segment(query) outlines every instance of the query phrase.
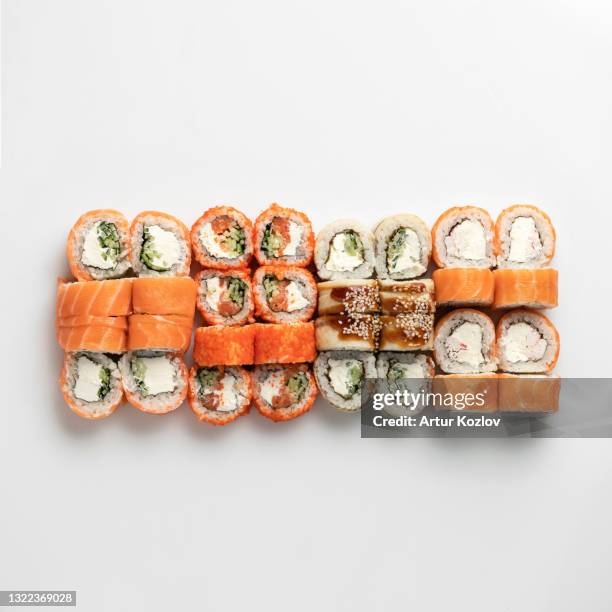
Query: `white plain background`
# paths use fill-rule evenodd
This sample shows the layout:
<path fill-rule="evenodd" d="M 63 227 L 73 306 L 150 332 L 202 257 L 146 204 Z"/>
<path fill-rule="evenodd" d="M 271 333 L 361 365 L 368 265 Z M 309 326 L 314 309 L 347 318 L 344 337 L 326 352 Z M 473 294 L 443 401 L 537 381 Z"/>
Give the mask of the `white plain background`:
<path fill-rule="evenodd" d="M 71 223 L 85 210 L 112 205 L 131 217 L 143 209 L 167 210 L 190 224 L 210 205 L 230 202 L 252 215 L 273 200 L 309 212 L 316 229 L 336 217 L 357 216 L 370 223 L 383 214 L 413 211 L 430 223 L 451 204 L 475 203 L 495 213 L 512 202 L 536 202 L 551 214 L 558 231 L 561 307 L 552 314 L 564 342 L 558 372 L 566 376 L 609 376 L 602 348 L 609 339 L 609 251 L 612 193 L 612 7 L 606 1 L 427 2 L 249 1 L 5 0 L 3 7 L 3 131 L 0 206 L 4 272 L 3 297 L 2 406 L 0 410 L 0 589 L 76 589 L 81 610 L 343 610 L 608 611 L 612 606 L 609 583 L 612 452 L 611 440 L 361 440 L 358 419 L 338 414 L 322 402 L 296 422 L 275 426 L 254 413 L 224 430 L 198 424 L 185 407 L 161 419 L 141 414 L 127 406 L 99 424 L 80 420 L 63 405 L 56 383 L 62 358 L 52 333 L 55 277 L 65 272 L 64 240 Z"/>

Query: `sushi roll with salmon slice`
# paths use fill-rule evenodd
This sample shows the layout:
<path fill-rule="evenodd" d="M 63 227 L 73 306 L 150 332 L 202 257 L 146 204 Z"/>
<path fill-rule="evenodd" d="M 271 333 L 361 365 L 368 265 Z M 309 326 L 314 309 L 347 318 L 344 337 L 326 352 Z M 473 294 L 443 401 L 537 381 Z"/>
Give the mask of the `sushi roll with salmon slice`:
<path fill-rule="evenodd" d="M 191 231 L 191 242 L 195 259 L 203 268 L 230 269 L 245 268 L 249 266 L 253 253 L 253 226 L 251 222 L 242 212 L 230 206 L 217 206 L 206 211 L 194 224 Z"/>
<path fill-rule="evenodd" d="M 255 330 L 258 325 L 232 326 L 215 325 L 207 327 L 196 328 L 193 355 L 194 360 L 198 365 L 206 367 L 223 366 L 235 366 L 250 365 L 254 363 L 255 338 Z"/>
<path fill-rule="evenodd" d="M 441 306 L 489 306 L 493 303 L 495 286 L 494 275 L 489 268 L 441 268 L 434 271 L 432 276 L 435 287 L 436 303 Z"/>
<path fill-rule="evenodd" d="M 56 335 L 58 343 L 63 350 L 68 352 L 82 351 L 117 354 L 127 351 L 127 341 L 128 319 L 124 316 L 111 317 L 92 315 L 78 315 L 69 317 L 64 317 L 56 319 Z"/>
<path fill-rule="evenodd" d="M 115 362 L 102 353 L 84 352 L 65 353 L 64 362 L 60 379 L 60 386 L 64 399 L 73 412 L 84 418 L 95 420 L 105 418 L 114 412 L 123 399 L 123 392 L 121 375 Z"/>
<path fill-rule="evenodd" d="M 249 412 L 253 393 L 251 375 L 248 371 L 240 367 L 195 367 L 190 369 L 189 380 L 189 404 L 196 417 L 201 421 L 216 425 L 226 425 Z"/>
<path fill-rule="evenodd" d="M 500 213 L 495 224 L 495 239 L 498 256 L 497 262 L 498 268 L 540 268 L 546 266 L 554 256 L 556 237 L 555 230 L 548 215 L 535 206 L 519 204 L 507 208 Z"/>
<path fill-rule="evenodd" d="M 189 274 L 191 259 L 191 250 L 189 230 L 180 220 L 164 212 L 152 211 L 143 211 L 135 217 L 130 227 L 130 257 L 133 270 L 139 276 L 185 276 Z"/>
<path fill-rule="evenodd" d="M 360 221 L 345 219 L 332 222 L 323 228 L 317 235 L 314 258 L 319 278 L 323 280 L 331 280 L 359 278 L 363 279 L 372 277 L 375 265 L 374 248 L 374 239 L 372 234 Z"/>
<path fill-rule="evenodd" d="M 499 410 L 503 412 L 520 413 L 536 413 L 545 414 L 558 412 L 561 386 L 561 380 L 558 376 L 542 374 L 538 375 L 528 374 L 519 375 L 503 373 L 498 375 Z"/>
<path fill-rule="evenodd" d="M 133 351 L 147 350 L 164 351 L 175 353 L 184 353 L 190 347 L 193 324 L 193 316 L 133 314 L 128 319 L 128 350 Z"/>
<path fill-rule="evenodd" d="M 197 295 L 197 307 L 206 323 L 210 325 L 223 325 L 228 326 L 243 325 L 254 321 L 253 314 L 254 306 L 251 277 L 248 270 L 220 270 L 206 269 L 201 271 L 196 275 Z"/>
<path fill-rule="evenodd" d="M 378 278 L 384 279 L 389 278 L 397 280 L 411 279 L 425 274 L 428 267 L 432 248 L 431 239 L 431 232 L 427 226 L 418 216 L 410 214 L 401 214 L 388 217 L 379 222 L 374 231 L 376 263 L 376 270 Z"/>
<path fill-rule="evenodd" d="M 119 361 L 119 368 L 121 373 L 125 395 L 129 403 L 140 411 L 152 414 L 165 414 L 174 410 L 180 406 L 187 396 L 188 388 L 188 372 L 183 360 L 179 355 L 152 351 L 127 352 Z"/>
<path fill-rule="evenodd" d="M 555 327 L 550 320 L 539 312 L 523 309 L 509 311 L 499 321 L 497 327 L 497 339 L 499 354 L 499 364 L 502 371 L 512 373 L 546 373 L 552 371 L 559 357 L 560 345 L 559 335 Z"/>
<path fill-rule="evenodd" d="M 450 208 L 439 217 L 432 228 L 433 258 L 438 267 L 481 268 L 491 268 L 496 264 L 494 240 L 494 229 L 493 222 L 488 212 L 480 208 L 472 206 Z"/>
<path fill-rule="evenodd" d="M 492 373 L 484 374 L 458 374 L 436 375 L 433 381 L 433 396 L 450 397 L 454 400 L 451 405 L 441 404 L 443 405 L 434 404 L 436 410 L 476 413 L 493 413 L 499 411 L 498 390 L 499 375 Z M 457 403 L 460 399 L 468 396 L 475 398 L 469 402 L 461 400 L 461 403 Z"/>
<path fill-rule="evenodd" d="M 277 204 L 272 204 L 257 217 L 254 226 L 253 239 L 255 257 L 260 265 L 286 265 L 306 267 L 312 262 L 314 242 L 314 237 L 310 220 L 305 214 L 293 209 L 282 207 Z"/>
<path fill-rule="evenodd" d="M 195 313 L 196 299 L 196 283 L 190 277 L 184 276 L 182 277 L 144 277 L 133 279 L 132 288 L 133 311 L 137 314 L 164 315 L 175 315 L 193 318 Z"/>
<path fill-rule="evenodd" d="M 494 308 L 503 309 L 522 307 L 535 308 L 555 308 L 558 304 L 558 271 L 551 268 L 541 268 L 539 269 L 499 269 L 494 271 L 495 292 L 494 301 Z"/>
<path fill-rule="evenodd" d="M 312 274 L 305 269 L 293 266 L 261 266 L 255 273 L 253 279 L 253 293 L 255 304 L 255 315 L 266 322 L 277 323 L 304 322 L 311 319 L 317 305 L 317 286 Z"/>
<path fill-rule="evenodd" d="M 451 374 L 485 373 L 497 371 L 497 352 L 495 340 L 495 327 L 490 317 L 477 310 L 465 308 L 451 311 L 440 320 L 435 328 L 434 351 L 436 362 L 443 372 Z"/>
<path fill-rule="evenodd" d="M 309 366 L 304 364 L 296 365 L 258 365 L 253 372 L 253 400 L 257 409 L 262 415 L 275 422 L 287 421 L 297 418 L 310 410 L 316 399 L 318 391 L 315 379 Z"/>
<path fill-rule="evenodd" d="M 56 318 L 62 318 L 82 315 L 105 316 L 126 316 L 132 313 L 132 278 L 95 281 L 67 282 L 61 279 L 58 284 L 56 296 Z"/>
<path fill-rule="evenodd" d="M 102 280 L 121 277 L 127 273 L 130 267 L 129 252 L 129 228 L 127 219 L 118 211 L 109 209 L 100 209 L 87 212 L 81 216 L 70 230 L 67 242 L 66 251 L 71 271 L 75 278 L 80 281 Z"/>

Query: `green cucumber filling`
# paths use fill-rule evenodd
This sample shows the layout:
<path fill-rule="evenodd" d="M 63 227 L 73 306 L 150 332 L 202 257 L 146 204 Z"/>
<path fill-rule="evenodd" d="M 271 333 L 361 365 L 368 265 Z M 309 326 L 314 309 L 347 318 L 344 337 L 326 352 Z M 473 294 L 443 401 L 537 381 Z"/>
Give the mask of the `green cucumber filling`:
<path fill-rule="evenodd" d="M 134 378 L 139 391 L 144 396 L 148 395 L 149 393 L 145 383 L 146 370 L 146 366 L 143 360 L 138 358 L 136 358 L 131 361 L 131 366 L 132 374 Z"/>
<path fill-rule="evenodd" d="M 263 285 L 266 295 L 267 299 L 269 300 L 274 297 L 277 292 L 279 288 L 279 283 L 277 278 L 273 275 L 268 274 L 264 277 L 263 281 Z"/>
<path fill-rule="evenodd" d="M 353 396 L 360 391 L 363 374 L 363 364 L 359 362 L 350 367 L 348 372 L 347 389 L 347 394 L 349 398 Z"/>
<path fill-rule="evenodd" d="M 244 302 L 245 292 L 247 287 L 245 282 L 240 279 L 235 277 L 231 277 L 228 282 L 228 291 L 230 299 L 242 309 Z"/>
<path fill-rule="evenodd" d="M 244 253 L 246 241 L 244 229 L 234 222 L 228 229 L 223 232 L 222 242 L 227 252 L 227 256 L 230 258 L 238 257 Z"/>
<path fill-rule="evenodd" d="M 200 385 L 199 392 L 199 396 L 204 396 L 212 391 L 218 382 L 220 373 L 217 368 L 200 368 L 197 373 L 197 379 Z"/>
<path fill-rule="evenodd" d="M 309 379 L 305 372 L 301 371 L 289 377 L 286 384 L 290 393 L 293 397 L 295 402 L 300 402 L 304 396 L 309 385 Z"/>
<path fill-rule="evenodd" d="M 364 251 L 363 244 L 359 236 L 352 230 L 347 230 L 349 231 L 343 232 L 344 236 L 344 245 L 346 253 L 351 256 L 355 256 L 359 255 L 363 256 Z"/>
<path fill-rule="evenodd" d="M 148 227 L 144 227 L 143 240 L 140 256 L 140 259 L 149 269 L 162 272 L 170 269 L 156 263 L 161 259 L 162 255 L 155 247 L 155 239 Z"/>
<path fill-rule="evenodd" d="M 98 391 L 98 396 L 100 400 L 104 399 L 109 392 L 110 392 L 111 384 L 110 370 L 106 367 L 102 367 L 100 371 L 100 379 L 101 383 L 100 387 Z"/>
<path fill-rule="evenodd" d="M 102 250 L 101 253 L 101 257 L 106 261 L 111 262 L 116 266 L 120 251 L 120 244 L 118 231 L 116 225 L 110 222 L 103 221 L 98 224 L 98 241 Z"/>
<path fill-rule="evenodd" d="M 397 261 L 402 254 L 405 246 L 406 245 L 407 233 L 405 228 L 401 228 L 395 231 L 388 243 L 387 250 L 387 263 L 389 268 L 394 268 Z"/>
<path fill-rule="evenodd" d="M 266 226 L 261 244 L 261 249 L 264 251 L 268 258 L 276 257 L 283 244 L 283 240 L 281 236 L 272 229 L 271 223 Z"/>

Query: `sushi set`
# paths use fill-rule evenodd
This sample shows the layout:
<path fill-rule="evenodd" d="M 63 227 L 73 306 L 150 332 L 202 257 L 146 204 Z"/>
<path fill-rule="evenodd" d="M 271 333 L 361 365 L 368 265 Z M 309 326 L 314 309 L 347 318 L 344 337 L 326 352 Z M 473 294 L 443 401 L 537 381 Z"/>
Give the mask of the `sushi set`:
<path fill-rule="evenodd" d="M 558 272 L 548 266 L 555 252 L 556 233 L 548 216 L 535 206 L 515 205 L 503 210 L 495 223 L 485 210 L 472 206 L 450 208 L 440 216 L 431 229 L 416 215 L 402 214 L 385 218 L 371 231 L 357 220 L 335 220 L 315 234 L 306 214 L 273 203 L 253 221 L 231 206 L 210 207 L 189 229 L 177 218 L 158 211 L 142 211 L 131 223 L 117 210 L 93 210 L 82 215 L 69 232 L 66 251 L 73 280 L 59 279 L 56 303 L 56 338 L 65 355 L 59 386 L 67 404 L 79 416 L 97 420 L 111 415 L 123 400 L 145 413 L 165 414 L 178 408 L 187 398 L 194 415 L 201 421 L 221 426 L 249 413 L 251 406 L 273 422 L 291 420 L 309 411 L 319 393 L 340 412 L 359 412 L 362 389 L 365 380 L 376 378 L 394 382 L 415 378 L 430 379 L 448 387 L 460 384 L 493 388 L 485 411 L 546 411 L 537 392 L 528 393 L 542 377 L 550 379 L 559 355 L 559 333 L 541 310 L 557 306 Z M 502 380 L 520 381 L 522 388 L 515 387 L 502 398 Z M 193 341 L 193 366 L 189 369 L 184 358 Z M 438 267 L 425 279 L 432 259 Z M 202 325 L 195 328 L 196 310 Z"/>

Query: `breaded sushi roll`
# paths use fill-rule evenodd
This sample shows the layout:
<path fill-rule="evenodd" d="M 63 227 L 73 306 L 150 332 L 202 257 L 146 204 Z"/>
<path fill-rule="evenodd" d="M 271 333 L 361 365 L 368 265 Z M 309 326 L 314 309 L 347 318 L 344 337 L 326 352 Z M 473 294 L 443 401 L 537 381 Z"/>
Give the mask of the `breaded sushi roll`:
<path fill-rule="evenodd" d="M 71 229 L 68 237 L 66 251 L 71 271 L 75 278 L 80 281 L 102 280 L 121 277 L 130 269 L 129 250 L 129 228 L 127 219 L 118 211 L 109 209 L 100 209 L 87 212 L 80 217 Z"/>
<path fill-rule="evenodd" d="M 490 268 L 496 264 L 494 241 L 494 229 L 493 222 L 488 212 L 480 208 L 472 206 L 452 207 L 442 214 L 437 220 L 432 229 L 433 258 L 438 267 L 483 268 Z"/>
<path fill-rule="evenodd" d="M 539 269 L 499 269 L 494 271 L 495 294 L 494 299 L 494 308 L 504 309 L 521 307 L 536 308 L 555 308 L 558 304 L 558 271 L 551 268 L 541 268 Z"/>
<path fill-rule="evenodd" d="M 196 417 L 201 421 L 216 425 L 225 425 L 248 413 L 252 398 L 252 385 L 251 374 L 242 367 L 199 367 L 195 366 L 190 370 L 189 379 L 189 404 Z"/>
<path fill-rule="evenodd" d="M 125 395 L 129 403 L 134 407 L 143 412 L 154 414 L 165 414 L 174 410 L 180 406 L 187 396 L 188 388 L 188 372 L 183 360 L 179 355 L 152 351 L 127 352 L 119 362 Z"/>
<path fill-rule="evenodd" d="M 56 320 L 56 334 L 58 343 L 63 350 L 69 352 L 81 351 L 118 354 L 127 351 L 127 338 L 128 322 L 125 316 L 107 317 L 91 315 L 80 315 L 70 317 L 64 317 Z"/>
<path fill-rule="evenodd" d="M 435 371 L 435 365 L 431 357 L 422 353 L 414 353 L 382 352 L 377 355 L 376 364 L 377 376 L 381 379 L 385 379 L 390 383 L 397 382 L 406 379 L 420 379 L 433 378 Z"/>
<path fill-rule="evenodd" d="M 299 364 L 295 365 L 258 365 L 253 372 L 253 401 L 260 414 L 276 422 L 286 421 L 294 419 L 309 411 L 314 403 L 318 393 L 316 382 L 311 370 L 307 364 Z"/>
<path fill-rule="evenodd" d="M 223 366 L 235 366 L 250 365 L 254 363 L 255 333 L 256 325 L 236 326 L 230 326 L 215 325 L 207 327 L 196 328 L 193 356 L 194 360 L 198 365 L 206 367 Z"/>
<path fill-rule="evenodd" d="M 292 266 L 261 266 L 255 273 L 253 279 L 253 292 L 256 316 L 267 322 L 278 323 L 303 322 L 311 319 L 317 305 L 317 285 L 311 273 L 303 268 Z"/>
<path fill-rule="evenodd" d="M 318 387 L 323 397 L 338 410 L 346 412 L 355 412 L 361 410 L 361 393 L 365 379 L 375 379 L 377 375 L 375 358 L 372 353 L 357 351 L 324 351 L 319 354 L 314 365 L 314 371 Z"/>
<path fill-rule="evenodd" d="M 164 351 L 175 353 L 183 353 L 190 347 L 193 324 L 193 316 L 173 315 L 157 315 L 135 314 L 128 317 L 128 350 L 133 351 L 145 350 Z"/>
<path fill-rule="evenodd" d="M 495 238 L 497 253 L 497 265 L 501 268 L 540 268 L 546 266 L 552 259 L 555 251 L 556 233 L 548 215 L 535 206 L 519 204 L 507 208 L 500 213 L 495 224 Z"/>
<path fill-rule="evenodd" d="M 173 216 L 163 212 L 153 211 L 143 211 L 135 217 L 130 227 L 130 255 L 132 268 L 138 276 L 185 276 L 189 274 L 191 259 L 191 250 L 189 230 L 181 221 Z"/>
<path fill-rule="evenodd" d="M 350 315 L 359 314 L 375 314 L 380 312 L 381 308 L 379 289 L 377 281 L 372 279 L 340 279 L 318 283 L 318 316 L 346 314 Z"/>
<path fill-rule="evenodd" d="M 394 316 L 403 313 L 414 313 L 431 314 L 435 313 L 436 307 L 436 298 L 434 288 L 434 282 L 430 279 L 422 279 L 418 280 L 399 281 L 387 280 L 379 280 L 381 308 L 383 314 Z"/>
<path fill-rule="evenodd" d="M 497 327 L 497 339 L 499 355 L 499 366 L 502 371 L 513 373 L 543 373 L 552 371 L 558 359 L 560 348 L 560 342 L 559 335 L 555 327 L 549 319 L 538 312 L 525 309 L 509 311 L 499 321 Z"/>
<path fill-rule="evenodd" d="M 248 270 L 220 270 L 206 269 L 201 271 L 196 275 L 197 293 L 197 307 L 206 323 L 210 325 L 218 325 L 233 326 L 254 322 L 253 314 L 254 306 L 251 277 Z"/>
<path fill-rule="evenodd" d="M 495 327 L 490 317 L 475 309 L 458 309 L 448 313 L 436 324 L 434 342 L 434 351 L 436 362 L 445 373 L 453 374 L 461 374 L 494 372 L 497 368 L 497 352 L 495 338 Z"/>
<path fill-rule="evenodd" d="M 69 407 L 79 416 L 92 420 L 105 418 L 114 412 L 123 399 L 123 391 L 120 372 L 115 362 L 102 353 L 84 352 L 65 353 L 64 363 L 60 379 L 60 387 L 64 398 Z"/>
<path fill-rule="evenodd" d="M 311 263 L 313 254 L 314 237 L 310 220 L 305 214 L 293 209 L 282 207 L 277 204 L 272 204 L 258 216 L 255 222 L 253 236 L 255 257 L 260 265 L 287 265 L 305 267 Z"/>
<path fill-rule="evenodd" d="M 250 220 L 241 212 L 230 206 L 219 206 L 208 209 L 194 224 L 191 231 L 191 242 L 195 259 L 205 268 L 230 269 L 245 268 L 249 266 L 253 253 L 253 226 Z"/>
<path fill-rule="evenodd" d="M 323 280 L 332 280 L 354 278 L 369 278 L 373 275 L 375 264 L 373 235 L 360 221 L 345 219 L 335 221 L 324 227 L 316 237 L 314 260 L 319 278 Z"/>
<path fill-rule="evenodd" d="M 561 380 L 558 376 L 542 374 L 538 375 L 528 374 L 519 375 L 503 373 L 498 375 L 499 410 L 503 412 L 524 413 L 554 413 L 559 411 L 559 400 L 561 385 Z"/>
<path fill-rule="evenodd" d="M 312 322 L 296 322 L 283 324 L 255 324 L 254 345 L 254 364 L 288 364 L 313 362 L 316 357 L 314 326 Z"/>
<path fill-rule="evenodd" d="M 493 303 L 495 286 L 493 271 L 487 268 L 441 268 L 434 271 L 432 276 L 435 287 L 436 303 L 441 306 L 489 306 Z"/>
<path fill-rule="evenodd" d="M 374 231 L 376 266 L 377 278 L 385 279 L 389 278 L 399 280 L 415 278 L 426 273 L 428 267 L 432 248 L 431 239 L 431 232 L 427 226 L 418 216 L 410 214 L 401 214 L 388 217 L 379 222 Z"/>
<path fill-rule="evenodd" d="M 379 345 L 381 326 L 379 315 L 357 314 L 350 315 L 344 314 L 342 315 L 329 315 L 318 317 L 315 321 L 315 333 L 317 350 L 322 351 L 335 350 L 347 350 L 370 351 L 377 350 Z"/>
<path fill-rule="evenodd" d="M 61 318 L 84 315 L 103 316 L 125 316 L 132 313 L 132 279 L 112 279 L 99 281 L 59 282 L 56 297 L 56 318 Z"/>
<path fill-rule="evenodd" d="M 403 351 L 432 350 L 433 344 L 434 313 L 418 312 L 402 312 L 394 316 L 384 315 L 380 317 L 381 329 L 379 348 L 383 351 Z"/>
<path fill-rule="evenodd" d="M 133 279 L 132 289 L 134 313 L 139 314 L 164 315 L 177 315 L 193 318 L 195 313 L 196 297 L 196 284 L 190 277 L 184 276 L 182 277 L 145 277 Z"/>

